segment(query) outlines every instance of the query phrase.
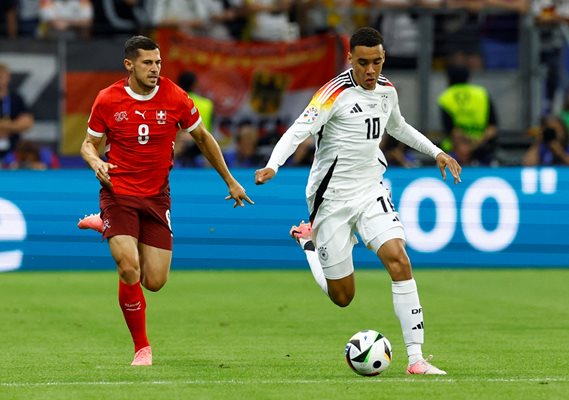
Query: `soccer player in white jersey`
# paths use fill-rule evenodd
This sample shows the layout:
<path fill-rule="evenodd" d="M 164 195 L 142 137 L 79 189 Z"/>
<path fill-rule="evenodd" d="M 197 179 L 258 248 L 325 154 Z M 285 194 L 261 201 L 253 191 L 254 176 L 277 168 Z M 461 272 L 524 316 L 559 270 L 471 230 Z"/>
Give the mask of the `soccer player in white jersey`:
<path fill-rule="evenodd" d="M 415 149 L 434 158 L 445 180 L 447 167 L 456 183 L 460 182 L 461 167 L 458 163 L 405 121 L 400 112 L 397 93 L 394 87 L 381 73 L 386 56 L 381 34 L 373 28 L 365 27 L 356 31 L 350 39 L 350 49 L 347 58 L 351 68 L 337 76 L 318 90 L 305 110 L 277 143 L 265 168 L 257 170 L 255 174 L 256 184 L 264 184 L 275 176 L 278 170 L 294 152 L 299 144 L 311 135 L 315 136 L 316 146 L 315 155 L 306 190 L 307 201 L 310 215 L 310 223 L 292 227 L 291 234 L 303 248 L 316 281 L 333 302 L 342 308 L 349 305 L 355 294 L 352 248 L 357 242 L 354 233 L 358 233 L 367 247 L 376 253 L 391 277 L 394 308 L 400 322 L 409 360 L 407 374 L 447 374 L 422 357 L 424 334 L 423 313 L 409 259 L 405 249 L 405 236 L 403 227 L 391 202 L 389 192 L 381 183 L 388 164 L 378 146 L 384 132 Z"/>

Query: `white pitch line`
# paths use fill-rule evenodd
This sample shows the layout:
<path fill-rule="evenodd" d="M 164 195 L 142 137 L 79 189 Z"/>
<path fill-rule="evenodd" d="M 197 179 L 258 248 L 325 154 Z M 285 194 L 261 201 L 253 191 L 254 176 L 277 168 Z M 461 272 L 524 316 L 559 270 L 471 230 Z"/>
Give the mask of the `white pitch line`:
<path fill-rule="evenodd" d="M 293 379 L 287 380 L 203 380 L 161 381 L 144 381 L 140 382 L 130 381 L 103 381 L 81 382 L 0 382 L 0 387 L 9 388 L 38 387 L 77 386 L 117 386 L 140 385 L 152 386 L 155 385 L 175 385 L 179 384 L 188 385 L 240 385 L 263 384 L 267 385 L 282 384 L 308 384 L 331 383 L 343 383 L 374 384 L 403 382 L 424 383 L 450 383 L 469 382 L 506 383 L 541 382 L 545 383 L 554 382 L 569 382 L 569 377 L 515 378 L 456 378 L 458 379 L 437 377 L 429 378 L 363 378 L 336 380 L 329 379 L 323 380 L 316 379 L 312 380 Z"/>

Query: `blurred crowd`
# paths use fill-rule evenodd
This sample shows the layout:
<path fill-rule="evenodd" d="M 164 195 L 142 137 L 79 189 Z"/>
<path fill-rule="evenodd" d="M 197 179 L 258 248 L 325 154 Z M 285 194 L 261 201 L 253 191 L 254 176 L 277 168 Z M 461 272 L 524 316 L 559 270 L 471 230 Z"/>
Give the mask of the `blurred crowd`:
<path fill-rule="evenodd" d="M 174 27 L 190 34 L 230 40 L 289 41 L 329 30 L 335 30 L 349 33 L 361 26 L 369 25 L 378 27 L 385 35 L 387 46 L 397 37 L 398 44 L 391 50 L 403 55 L 413 51 L 419 41 L 416 23 L 418 9 L 429 9 L 437 11 L 437 25 L 444 34 L 449 49 L 462 52 L 469 56 L 474 56 L 479 46 L 478 35 L 494 36 L 498 40 L 509 40 L 517 30 L 515 20 L 517 14 L 531 13 L 545 19 L 568 18 L 569 8 L 565 1 L 543 0 L 98 0 L 2 0 L 2 34 L 12 37 L 27 37 L 48 38 L 62 35 L 66 37 L 88 38 L 121 34 L 145 33 L 157 27 Z M 473 66 L 478 61 L 472 60 Z"/>
<path fill-rule="evenodd" d="M 539 126 L 529 127 L 526 134 L 532 141 L 522 161 L 527 165 L 550 164 L 569 164 L 568 132 L 569 128 L 569 98 L 566 94 L 564 49 L 568 42 L 569 0 L 96 0 L 3 0 L 0 4 L 0 37 L 19 38 L 82 40 L 137 34 L 149 35 L 158 27 L 174 28 L 190 35 L 237 41 L 289 41 L 329 31 L 349 34 L 361 26 L 374 26 L 384 34 L 390 68 L 417 69 L 417 55 L 423 43 L 420 33 L 420 16 L 430 12 L 434 19 L 433 70 L 447 70 L 448 86 L 439 98 L 440 115 L 445 137 L 440 144 L 445 150 L 452 153 L 465 165 L 496 165 L 495 152 L 500 123 L 494 103 L 485 89 L 468 82 L 470 72 L 499 68 L 519 68 L 520 26 L 529 15 L 541 38 L 541 62 L 546 71 L 542 116 Z M 8 96 L 9 72 L 5 66 L 0 69 L 0 78 L 4 73 L 5 89 L 1 85 L 2 119 L 0 123 L 0 147 L 4 168 L 52 168 L 58 165 L 55 154 L 47 154 L 42 146 L 18 139 L 33 123 L 33 117 L 15 93 Z M 219 139 L 227 138 L 233 145 L 227 147 L 226 157 L 230 166 L 256 167 L 264 164 L 272 146 L 287 127 L 277 124 L 270 132 L 252 121 L 226 121 L 216 124 Z M 382 146 L 391 164 L 410 167 L 421 164 L 406 147 L 386 137 Z M 215 114 L 213 104 L 192 87 L 196 77 L 189 73 L 180 77 L 180 84 L 193 97 L 205 120 L 213 121 Z M 180 166 L 204 166 L 203 160 L 191 142 L 181 139 L 176 152 Z M 310 164 L 313 143 L 306 142 L 291 162 L 301 166 Z M 462 96 L 463 102 L 453 102 L 452 97 Z M 7 107 L 17 103 L 17 112 Z M 9 127 L 7 121 L 18 121 Z M 462 80 L 457 82 L 457 75 L 462 74 Z"/>

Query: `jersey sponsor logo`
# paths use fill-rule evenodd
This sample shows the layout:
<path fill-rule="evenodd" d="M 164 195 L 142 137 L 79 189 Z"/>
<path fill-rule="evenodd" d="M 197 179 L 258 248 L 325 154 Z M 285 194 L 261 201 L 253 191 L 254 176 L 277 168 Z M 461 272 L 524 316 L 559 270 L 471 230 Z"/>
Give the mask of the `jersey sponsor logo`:
<path fill-rule="evenodd" d="M 303 122 L 308 123 L 313 123 L 317 118 L 319 114 L 319 108 L 313 105 L 309 105 L 305 110 L 302 116 L 302 118 Z"/>
<path fill-rule="evenodd" d="M 137 110 L 135 110 L 135 114 L 138 115 L 140 115 L 144 120 L 145 118 L 145 116 L 146 110 L 142 112 Z"/>
<path fill-rule="evenodd" d="M 115 117 L 116 122 L 120 122 L 124 120 L 128 120 L 127 112 L 125 111 L 121 111 L 114 114 L 114 119 Z"/>
<path fill-rule="evenodd" d="M 358 113 L 363 112 L 362 108 L 360 107 L 358 103 L 356 103 L 354 107 L 351 109 L 350 113 Z"/>
<path fill-rule="evenodd" d="M 166 124 L 167 114 L 167 112 L 163 110 L 160 110 L 156 111 L 156 119 L 158 124 Z"/>

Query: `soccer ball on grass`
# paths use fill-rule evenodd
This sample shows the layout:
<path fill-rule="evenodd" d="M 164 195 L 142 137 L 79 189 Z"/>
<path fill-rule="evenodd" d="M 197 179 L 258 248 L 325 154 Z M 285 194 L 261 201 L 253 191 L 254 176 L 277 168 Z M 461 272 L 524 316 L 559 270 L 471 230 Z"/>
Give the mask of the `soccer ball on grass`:
<path fill-rule="evenodd" d="M 345 350 L 345 357 L 348 364 L 356 373 L 366 376 L 373 376 L 378 375 L 385 371 L 390 366 L 392 359 L 392 349 L 389 340 L 380 333 L 374 330 L 362 330 L 352 336 L 346 345 Z"/>

